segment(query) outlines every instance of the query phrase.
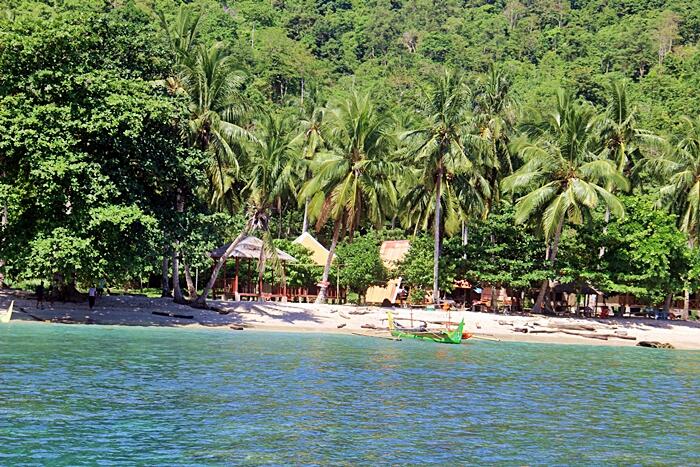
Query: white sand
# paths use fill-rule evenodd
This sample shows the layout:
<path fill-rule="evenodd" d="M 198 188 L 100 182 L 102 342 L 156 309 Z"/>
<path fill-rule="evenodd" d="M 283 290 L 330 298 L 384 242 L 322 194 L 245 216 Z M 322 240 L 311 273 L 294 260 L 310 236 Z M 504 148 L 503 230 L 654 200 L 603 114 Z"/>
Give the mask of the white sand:
<path fill-rule="evenodd" d="M 0 310 L 5 311 L 11 300 L 15 300 L 15 312 L 12 319 L 37 321 L 30 314 L 39 319 L 94 324 L 152 326 L 197 326 L 218 327 L 241 326 L 258 330 L 358 333 L 373 335 L 386 335 L 386 309 L 374 307 L 361 307 L 345 305 L 323 305 L 307 304 L 209 301 L 209 305 L 228 313 L 224 314 L 211 310 L 198 310 L 185 305 L 176 305 L 169 299 L 151 299 L 141 296 L 111 296 L 98 298 L 94 310 L 89 310 L 87 303 L 46 303 L 44 309 L 37 309 L 35 301 L 13 291 L 1 291 L 0 296 Z M 394 309 L 394 315 L 403 325 L 410 326 L 411 315 L 417 327 L 424 320 L 430 328 L 440 328 L 446 320 L 456 323 L 464 317 L 466 331 L 479 337 L 502 340 L 547 343 L 633 346 L 640 341 L 655 341 L 669 343 L 678 349 L 700 349 L 700 323 L 675 321 L 658 321 L 638 318 L 597 320 L 588 319 L 512 316 L 487 313 L 415 309 Z M 580 325 L 594 327 L 594 330 L 566 330 L 581 334 L 636 336 L 636 340 L 625 340 L 613 337 L 603 340 L 560 333 L 531 333 L 531 331 L 557 329 L 560 325 L 569 326 Z M 154 315 L 154 311 L 189 316 L 193 319 Z M 363 329 L 362 325 L 375 325 L 379 330 Z M 528 333 L 516 332 L 517 328 L 528 329 Z"/>

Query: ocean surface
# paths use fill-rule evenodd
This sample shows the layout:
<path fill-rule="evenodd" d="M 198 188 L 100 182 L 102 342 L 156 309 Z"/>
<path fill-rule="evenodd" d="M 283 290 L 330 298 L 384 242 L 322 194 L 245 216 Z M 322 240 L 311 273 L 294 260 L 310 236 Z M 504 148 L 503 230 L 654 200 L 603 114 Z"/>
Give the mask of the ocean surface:
<path fill-rule="evenodd" d="M 543 345 L 473 341 L 459 347 L 412 341 L 397 342 L 356 336 L 235 331 L 13 323 L 0 326 L 0 465 L 413 465 L 417 464 L 592 465 L 700 465 L 700 352 L 590 346 Z"/>

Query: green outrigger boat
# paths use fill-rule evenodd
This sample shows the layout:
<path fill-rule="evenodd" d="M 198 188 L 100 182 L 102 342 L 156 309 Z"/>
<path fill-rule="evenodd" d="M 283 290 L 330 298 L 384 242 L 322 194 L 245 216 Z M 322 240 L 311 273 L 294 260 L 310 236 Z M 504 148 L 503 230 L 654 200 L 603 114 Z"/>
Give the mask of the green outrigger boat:
<path fill-rule="evenodd" d="M 448 344 L 460 344 L 463 337 L 464 319 L 462 319 L 456 330 L 450 331 L 426 331 L 402 330 L 395 327 L 393 316 L 391 312 L 387 312 L 389 329 L 392 336 L 400 338 L 416 339 Z M 465 339 L 471 337 L 470 333 L 466 335 Z"/>

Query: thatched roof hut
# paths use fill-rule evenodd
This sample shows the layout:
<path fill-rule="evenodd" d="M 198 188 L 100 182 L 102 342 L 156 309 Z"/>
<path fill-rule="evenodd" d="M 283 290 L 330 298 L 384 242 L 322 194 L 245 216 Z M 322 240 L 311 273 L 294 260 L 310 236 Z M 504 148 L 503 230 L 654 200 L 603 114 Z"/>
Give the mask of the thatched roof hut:
<path fill-rule="evenodd" d="M 233 252 L 229 257 L 234 258 L 259 259 L 261 250 L 263 247 L 263 241 L 257 237 L 247 236 L 237 245 Z M 212 259 L 217 260 L 222 257 L 224 253 L 232 243 L 228 243 L 213 250 L 209 255 Z M 280 261 L 285 262 L 294 262 L 298 261 L 294 257 L 279 249 L 275 250 Z M 271 255 L 267 252 L 264 253 L 266 259 L 270 259 Z"/>

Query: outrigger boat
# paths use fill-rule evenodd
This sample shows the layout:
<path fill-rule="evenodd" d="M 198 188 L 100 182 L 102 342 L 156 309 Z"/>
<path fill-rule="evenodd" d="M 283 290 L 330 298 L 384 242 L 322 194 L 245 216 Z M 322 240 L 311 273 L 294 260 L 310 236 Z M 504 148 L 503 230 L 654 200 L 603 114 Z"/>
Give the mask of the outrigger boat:
<path fill-rule="evenodd" d="M 467 339 L 472 336 L 467 333 L 463 333 L 464 323 L 463 318 L 457 328 L 451 331 L 447 330 L 443 331 L 414 330 L 408 329 L 400 329 L 395 326 L 392 313 L 388 310 L 388 324 L 391 335 L 395 337 L 430 341 L 438 343 L 453 344 L 460 344 L 463 338 Z"/>

